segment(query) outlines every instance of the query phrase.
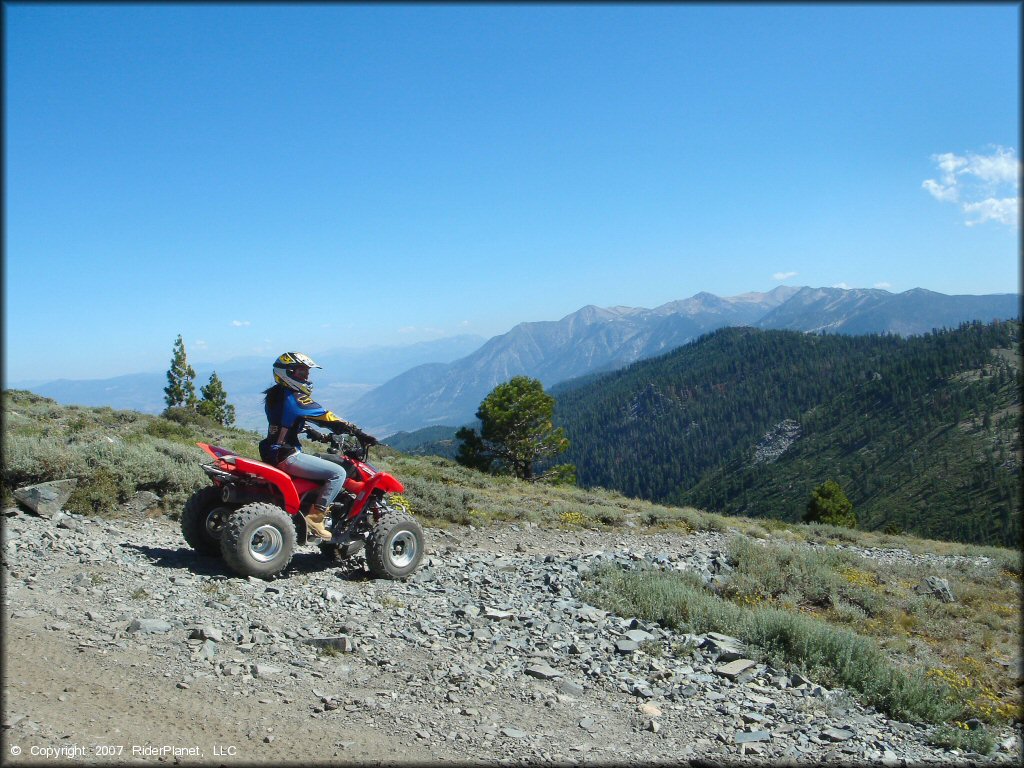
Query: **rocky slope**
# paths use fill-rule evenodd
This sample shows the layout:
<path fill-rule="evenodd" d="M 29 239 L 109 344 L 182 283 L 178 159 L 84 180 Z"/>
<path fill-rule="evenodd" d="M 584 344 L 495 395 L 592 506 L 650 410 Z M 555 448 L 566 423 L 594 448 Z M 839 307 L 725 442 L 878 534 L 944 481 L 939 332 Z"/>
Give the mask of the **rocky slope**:
<path fill-rule="evenodd" d="M 50 521 L 12 508 L 5 511 L 4 578 L 5 699 L 2 748 L 7 764 L 110 763 L 250 764 L 255 763 L 413 763 L 418 762 L 599 764 L 836 762 L 889 765 L 1011 763 L 1019 760 L 1020 736 L 1008 729 L 997 736 L 1001 746 L 987 759 L 927 745 L 930 727 L 890 720 L 789 671 L 747 661 L 740 643 L 720 635 L 680 636 L 630 618 L 611 615 L 585 603 L 580 576 L 605 561 L 697 570 L 709 578 L 723 567 L 724 536 L 718 533 L 618 535 L 518 527 L 429 530 L 430 561 L 408 582 L 373 581 L 361 568 L 332 566 L 311 546 L 300 552 L 283 578 L 270 582 L 230 577 L 217 559 L 199 557 L 187 548 L 174 522 L 162 517 L 88 518 L 62 513 Z"/>

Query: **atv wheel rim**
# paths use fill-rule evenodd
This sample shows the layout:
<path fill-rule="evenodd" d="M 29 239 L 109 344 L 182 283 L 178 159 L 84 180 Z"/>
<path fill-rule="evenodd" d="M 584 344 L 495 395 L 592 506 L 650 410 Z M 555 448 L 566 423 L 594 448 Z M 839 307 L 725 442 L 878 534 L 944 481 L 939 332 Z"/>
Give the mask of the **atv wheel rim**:
<path fill-rule="evenodd" d="M 403 568 L 413 563 L 417 555 L 418 545 L 417 539 L 413 532 L 409 531 L 399 531 L 391 541 L 390 550 L 390 558 L 393 564 L 399 568 Z"/>
<path fill-rule="evenodd" d="M 207 515 L 205 523 L 206 532 L 209 537 L 216 540 L 220 538 L 222 533 L 226 517 L 230 514 L 230 510 L 223 507 L 218 507 L 213 510 Z"/>
<path fill-rule="evenodd" d="M 249 552 L 253 559 L 262 563 L 268 563 L 278 557 L 284 548 L 284 538 L 279 529 L 272 525 L 266 524 L 256 529 L 252 534 L 249 541 Z"/>

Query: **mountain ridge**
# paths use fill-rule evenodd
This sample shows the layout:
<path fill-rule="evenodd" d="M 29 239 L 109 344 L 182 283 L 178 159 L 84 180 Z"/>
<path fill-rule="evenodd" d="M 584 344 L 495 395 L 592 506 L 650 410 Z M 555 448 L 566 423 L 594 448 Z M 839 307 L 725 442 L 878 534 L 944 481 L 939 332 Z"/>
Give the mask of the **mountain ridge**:
<path fill-rule="evenodd" d="M 491 338 L 478 351 L 440 367 L 408 371 L 362 395 L 348 407 L 352 419 L 381 435 L 445 424 L 456 426 L 470 422 L 481 400 L 496 385 L 518 374 L 539 379 L 547 387 L 587 374 L 610 371 L 670 351 L 720 327 L 737 326 L 848 334 L 885 333 L 915 335 L 943 327 L 955 327 L 963 321 L 1009 319 L 1020 315 L 1019 294 L 995 294 L 987 296 L 950 296 L 916 288 L 896 295 L 882 289 L 817 288 L 781 286 L 767 293 L 750 292 L 727 298 L 704 292 L 650 309 L 622 307 L 602 308 L 590 304 L 558 320 L 520 323 L 505 334 Z"/>
<path fill-rule="evenodd" d="M 651 308 L 588 305 L 557 320 L 524 321 L 503 334 L 489 338 L 463 336 L 399 348 L 381 347 L 364 350 L 335 350 L 313 355 L 325 368 L 315 373 L 315 395 L 320 402 L 379 437 L 439 425 L 461 425 L 470 422 L 481 400 L 496 385 L 518 374 L 535 377 L 548 387 L 573 378 L 615 370 L 633 362 L 666 353 L 722 326 L 745 326 L 847 334 L 884 333 L 911 335 L 972 320 L 1006 319 L 1020 315 L 1020 295 L 949 296 L 917 287 L 896 295 L 885 290 L 779 286 L 769 291 L 720 297 L 705 291 Z M 151 373 L 92 380 L 58 379 L 24 388 L 66 404 L 108 406 L 158 414 L 163 408 L 164 373 Z M 196 364 L 198 389 L 216 369 L 235 408 L 238 426 L 259 430 L 263 429 L 262 390 L 269 384 L 268 365 L 250 357 L 215 365 Z"/>

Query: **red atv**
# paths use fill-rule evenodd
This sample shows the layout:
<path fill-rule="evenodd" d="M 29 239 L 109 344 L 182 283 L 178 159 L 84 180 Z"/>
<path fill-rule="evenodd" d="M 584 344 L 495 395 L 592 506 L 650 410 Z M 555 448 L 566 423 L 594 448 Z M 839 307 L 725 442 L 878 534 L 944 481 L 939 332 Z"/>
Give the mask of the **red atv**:
<path fill-rule="evenodd" d="M 319 456 L 344 466 L 348 474 L 344 487 L 331 507 L 325 525 L 332 531 L 332 541 L 326 542 L 307 532 L 303 515 L 315 501 L 321 484 L 310 480 L 295 478 L 264 462 L 239 456 L 228 449 L 203 443 L 197 444 L 215 459 L 202 467 L 214 483 L 194 493 L 185 506 L 181 520 L 183 537 L 193 549 L 208 555 L 220 555 L 237 574 L 268 579 L 280 574 L 291 561 L 297 543 L 318 540 L 323 554 L 338 563 L 365 549 L 365 559 L 373 577 L 395 579 L 407 577 L 420 565 L 425 549 L 423 530 L 400 501 L 388 495 L 405 491 L 398 479 L 367 464 L 368 446 L 347 449 L 345 439 L 337 435 L 326 436 L 307 427 L 307 433 L 329 441 L 334 453 Z"/>

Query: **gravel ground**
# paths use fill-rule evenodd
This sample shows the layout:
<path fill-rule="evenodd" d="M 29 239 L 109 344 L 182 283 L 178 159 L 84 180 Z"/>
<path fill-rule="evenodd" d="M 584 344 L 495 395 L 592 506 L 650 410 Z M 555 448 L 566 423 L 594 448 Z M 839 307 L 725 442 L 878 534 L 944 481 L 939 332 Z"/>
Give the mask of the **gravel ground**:
<path fill-rule="evenodd" d="M 188 550 L 175 522 L 163 517 L 98 520 L 62 513 L 50 520 L 11 508 L 4 517 L 4 685 L 2 752 L 5 764 L 412 764 L 625 764 L 1020 764 L 1020 734 L 1009 728 L 997 735 L 999 749 L 989 758 L 928 746 L 929 726 L 896 722 L 796 674 L 747 659 L 741 642 L 721 635 L 678 635 L 627 616 L 613 616 L 584 602 L 580 578 L 603 562 L 645 563 L 714 577 L 724 566 L 724 535 L 615 534 L 511 526 L 427 531 L 429 558 L 417 574 L 403 583 L 372 579 L 359 562 L 335 567 L 312 546 L 303 547 L 282 577 L 269 582 L 232 576 L 220 561 Z"/>

